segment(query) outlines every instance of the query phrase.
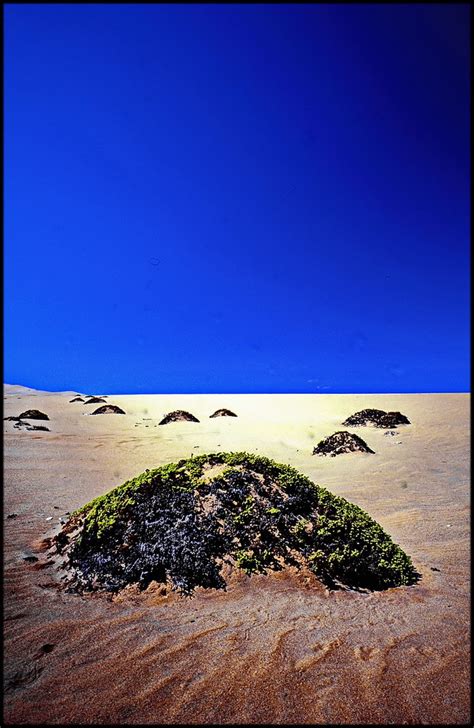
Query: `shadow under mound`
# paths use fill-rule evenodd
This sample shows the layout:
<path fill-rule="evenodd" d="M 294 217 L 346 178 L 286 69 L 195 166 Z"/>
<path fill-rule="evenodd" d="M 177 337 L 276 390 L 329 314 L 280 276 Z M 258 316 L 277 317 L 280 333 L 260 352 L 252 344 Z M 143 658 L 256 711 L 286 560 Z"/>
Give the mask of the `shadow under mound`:
<path fill-rule="evenodd" d="M 167 414 L 159 423 L 159 425 L 162 425 L 177 421 L 185 421 L 200 422 L 195 416 L 188 412 L 183 410 L 177 410 Z"/>
<path fill-rule="evenodd" d="M 215 411 L 210 417 L 211 418 L 226 416 L 233 417 L 237 417 L 237 415 L 228 409 L 223 408 Z"/>
<path fill-rule="evenodd" d="M 105 403 L 106 401 L 104 398 L 100 397 L 91 397 L 91 398 L 84 402 L 84 404 L 90 404 Z"/>
<path fill-rule="evenodd" d="M 4 420 L 14 421 L 15 423 L 13 427 L 17 429 L 35 430 L 50 431 L 48 427 L 41 425 L 34 425 L 30 423 L 23 420 L 19 417 L 9 416 L 11 417 L 5 417 Z"/>
<path fill-rule="evenodd" d="M 377 409 L 365 409 L 348 417 L 342 424 L 345 426 L 363 426 L 368 424 L 372 424 L 376 427 L 383 428 L 394 428 L 401 424 L 411 424 L 406 416 L 399 412 L 385 411 Z"/>
<path fill-rule="evenodd" d="M 203 455 L 147 471 L 80 508 L 74 513 L 54 540 L 56 550 L 65 556 L 68 590 L 78 592 L 100 590 L 116 592 L 133 583 L 143 590 L 153 581 L 168 582 L 183 595 L 191 595 L 196 587 L 226 589 L 223 567 L 228 565 L 250 574 L 281 570 L 287 566 L 307 567 L 327 586 L 377 590 L 416 583 L 418 577 L 410 558 L 370 516 L 357 506 L 317 485 L 288 465 L 278 464 L 267 458 L 241 452 Z"/>
<path fill-rule="evenodd" d="M 96 409 L 91 415 L 104 414 L 126 414 L 124 410 L 119 407 L 111 404 L 107 404 L 103 406 Z"/>
<path fill-rule="evenodd" d="M 339 431 L 319 442 L 317 446 L 313 449 L 313 455 L 326 456 L 334 457 L 338 455 L 353 452 L 362 452 L 375 454 L 363 439 L 356 435 L 345 431 Z"/>
<path fill-rule="evenodd" d="M 41 411 L 33 409 L 34 410 L 28 410 L 20 414 L 19 417 L 21 419 L 28 419 L 45 420 L 49 420 L 49 416 Z"/>

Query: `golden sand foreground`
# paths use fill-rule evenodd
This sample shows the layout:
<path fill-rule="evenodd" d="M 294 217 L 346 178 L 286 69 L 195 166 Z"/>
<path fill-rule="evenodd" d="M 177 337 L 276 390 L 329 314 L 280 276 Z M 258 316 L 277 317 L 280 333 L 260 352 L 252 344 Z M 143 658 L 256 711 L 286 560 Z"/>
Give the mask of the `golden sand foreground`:
<path fill-rule="evenodd" d="M 48 413 L 50 432 L 15 430 L 13 421 L 5 421 L 4 568 L 5 721 L 9 724 L 27 723 L 70 724 L 250 723 L 421 723 L 464 724 L 470 721 L 469 395 L 109 395 L 106 402 L 120 406 L 127 414 L 87 416 L 98 406 L 70 402 L 75 393 L 46 393 L 5 384 L 4 416 L 17 415 L 30 408 Z M 418 585 L 379 592 L 327 591 L 311 574 L 289 570 L 266 576 L 231 575 L 227 592 L 198 589 L 190 600 L 153 584 L 141 594 L 131 589 L 111 599 L 103 595 L 76 596 L 60 590 L 56 568 L 40 550 L 42 540 L 56 533 L 64 515 L 142 471 L 195 454 L 231 450 L 257 453 L 294 466 L 313 480 L 365 509 L 411 557 L 422 577 Z M 354 428 L 376 454 L 353 453 L 332 458 L 312 456 L 312 449 L 322 438 L 345 428 L 340 424 L 348 415 L 368 407 L 402 411 L 413 424 L 397 428 L 393 437 L 374 427 Z M 188 410 L 201 421 L 157 425 L 166 413 L 179 409 Z M 231 409 L 238 417 L 209 417 L 218 407 Z"/>

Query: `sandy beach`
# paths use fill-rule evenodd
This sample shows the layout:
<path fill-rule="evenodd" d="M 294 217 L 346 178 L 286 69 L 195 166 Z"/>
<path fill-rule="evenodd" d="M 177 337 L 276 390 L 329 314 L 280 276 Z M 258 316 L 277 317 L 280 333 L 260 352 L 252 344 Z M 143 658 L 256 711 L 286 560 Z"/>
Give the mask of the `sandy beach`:
<path fill-rule="evenodd" d="M 77 392 L 50 393 L 4 384 L 4 418 L 35 408 L 49 415 L 48 432 L 16 430 L 13 421 L 4 421 L 4 719 L 7 724 L 163 724 L 172 723 L 369 724 L 466 724 L 470 722 L 470 443 L 468 394 L 318 395 L 107 395 L 106 402 L 121 407 L 126 414 L 89 415 L 97 406 L 70 402 Z M 131 588 L 110 599 L 103 594 L 79 596 L 59 590 L 58 560 L 48 562 L 42 542 L 59 531 L 60 520 L 86 502 L 145 470 L 195 454 L 244 450 L 290 464 L 322 486 L 365 509 L 411 557 L 421 579 L 417 585 L 377 592 L 327 591 L 312 574 L 292 569 L 269 575 L 232 574 L 226 592 L 198 589 L 191 600 L 153 584 L 142 594 Z M 366 426 L 350 430 L 363 438 L 376 454 L 354 453 L 331 458 L 312 456 L 313 447 L 323 438 L 345 428 L 341 422 L 356 411 L 369 407 L 401 411 L 412 422 L 386 437 L 385 430 Z M 200 420 L 157 425 L 166 413 L 178 409 L 188 410 Z M 217 408 L 230 408 L 238 417 L 209 418 Z"/>

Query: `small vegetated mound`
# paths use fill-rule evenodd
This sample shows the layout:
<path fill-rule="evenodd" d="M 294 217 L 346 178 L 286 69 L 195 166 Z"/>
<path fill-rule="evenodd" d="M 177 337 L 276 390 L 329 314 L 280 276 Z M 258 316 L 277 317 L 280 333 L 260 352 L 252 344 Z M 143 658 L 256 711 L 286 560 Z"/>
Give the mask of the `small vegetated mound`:
<path fill-rule="evenodd" d="M 372 424 L 376 427 L 389 429 L 396 427 L 400 424 L 410 424 L 410 422 L 406 416 L 399 412 L 387 412 L 377 409 L 365 409 L 348 417 L 342 424 L 345 426 L 362 426 Z"/>
<path fill-rule="evenodd" d="M 167 424 L 171 422 L 180 421 L 185 421 L 200 422 L 195 416 L 188 412 L 183 410 L 177 410 L 167 414 L 159 423 L 159 425 L 163 425 Z"/>
<path fill-rule="evenodd" d="M 24 412 L 19 415 L 19 419 L 28 419 L 45 420 L 49 420 L 49 416 L 41 411 L 33 409 L 34 410 L 28 410 Z"/>
<path fill-rule="evenodd" d="M 84 402 L 84 404 L 90 404 L 105 403 L 106 401 L 104 398 L 100 397 L 91 397 L 91 398 Z"/>
<path fill-rule="evenodd" d="M 339 431 L 319 442 L 317 446 L 313 450 L 313 455 L 327 456 L 328 455 L 333 457 L 342 454 L 352 452 L 363 452 L 375 454 L 363 439 L 356 435 L 345 431 Z"/>
<path fill-rule="evenodd" d="M 223 417 L 221 416 L 237 417 L 237 415 L 230 410 L 225 408 L 224 408 L 216 410 L 211 416 L 210 414 L 210 418 Z"/>
<path fill-rule="evenodd" d="M 98 408 L 94 412 L 90 413 L 93 415 L 102 414 L 126 414 L 124 410 L 119 407 L 111 404 L 107 404 Z"/>
<path fill-rule="evenodd" d="M 131 583 L 145 589 L 151 581 L 168 582 L 183 595 L 190 595 L 196 587 L 225 589 L 226 583 L 221 571 L 225 563 L 250 573 L 281 569 L 288 565 L 306 565 L 328 586 L 344 585 L 357 588 L 380 589 L 415 583 L 418 577 L 410 559 L 369 515 L 360 508 L 316 485 L 292 467 L 255 455 L 230 452 L 199 456 L 147 471 L 88 503 L 74 513 L 54 540 L 55 548 L 65 556 L 69 591 L 107 590 L 114 593 Z"/>
<path fill-rule="evenodd" d="M 78 396 L 76 397 L 75 397 L 69 401 L 70 403 L 77 402 L 84 402 L 84 399 L 82 397 Z"/>

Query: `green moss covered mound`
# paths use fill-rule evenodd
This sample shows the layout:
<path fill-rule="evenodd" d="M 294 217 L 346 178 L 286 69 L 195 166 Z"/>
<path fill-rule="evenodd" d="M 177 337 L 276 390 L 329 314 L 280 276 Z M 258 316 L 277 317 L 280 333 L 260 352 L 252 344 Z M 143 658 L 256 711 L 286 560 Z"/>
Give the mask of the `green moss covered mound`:
<path fill-rule="evenodd" d="M 226 562 L 250 573 L 282 569 L 286 565 L 307 565 L 326 585 L 378 589 L 413 584 L 418 576 L 409 557 L 391 539 L 376 522 L 360 508 L 316 485 L 292 467 L 274 462 L 267 458 L 241 452 L 203 455 L 148 471 L 90 502 L 74 513 L 55 540 L 57 549 L 66 555 L 66 563 L 71 574 L 71 589 L 83 590 L 102 589 L 114 592 L 132 583 L 144 588 L 152 581 L 169 582 L 183 594 L 191 594 L 195 587 L 226 588 L 221 568 Z"/>

